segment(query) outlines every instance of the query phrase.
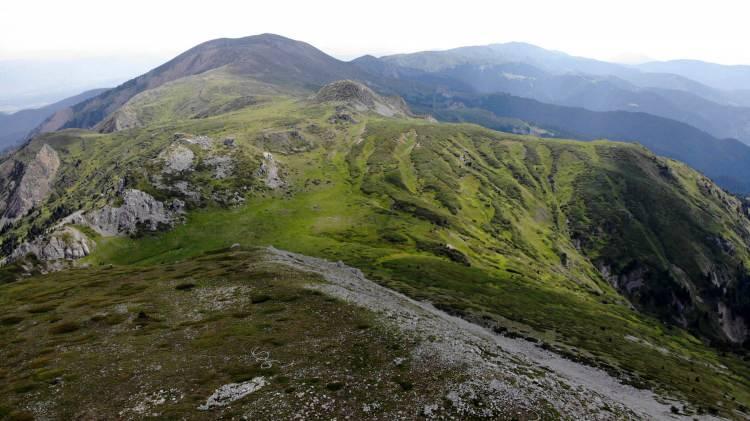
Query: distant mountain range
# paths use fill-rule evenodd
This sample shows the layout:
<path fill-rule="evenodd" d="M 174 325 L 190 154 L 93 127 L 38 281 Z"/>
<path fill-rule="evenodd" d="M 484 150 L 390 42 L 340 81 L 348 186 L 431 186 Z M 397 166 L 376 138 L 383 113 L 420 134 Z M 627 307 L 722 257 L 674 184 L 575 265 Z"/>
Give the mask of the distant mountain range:
<path fill-rule="evenodd" d="M 723 65 L 694 60 L 675 60 L 671 61 L 659 61 L 646 63 L 634 66 L 639 69 L 648 72 L 653 72 L 668 73 L 681 76 L 715 88 L 730 91 L 739 91 L 745 95 L 750 91 L 750 66 L 746 65 Z"/>
<path fill-rule="evenodd" d="M 676 74 L 644 72 L 633 67 L 570 56 L 526 44 L 511 43 L 476 47 L 465 47 L 452 50 L 389 56 L 380 59 L 403 68 L 416 69 L 465 82 L 479 93 L 507 93 L 550 103 L 584 108 L 594 111 L 629 111 L 644 112 L 690 124 L 715 136 L 736 138 L 746 143 L 750 141 L 750 96 L 743 90 L 725 90 L 703 84 Z"/>
<path fill-rule="evenodd" d="M 0 151 L 18 144 L 24 140 L 29 134 L 34 129 L 51 116 L 58 111 L 65 109 L 80 102 L 96 96 L 107 90 L 105 89 L 93 89 L 40 108 L 22 110 L 11 114 L 0 113 Z"/>

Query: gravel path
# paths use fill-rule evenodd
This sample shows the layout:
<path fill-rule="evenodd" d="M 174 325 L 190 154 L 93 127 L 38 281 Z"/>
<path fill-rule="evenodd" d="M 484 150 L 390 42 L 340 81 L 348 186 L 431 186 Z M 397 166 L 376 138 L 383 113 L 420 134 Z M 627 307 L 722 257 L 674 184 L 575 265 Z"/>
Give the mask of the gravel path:
<path fill-rule="evenodd" d="M 366 279 L 360 270 L 345 265 L 268 247 L 269 260 L 274 263 L 321 275 L 328 283 L 309 286 L 331 295 L 371 310 L 406 333 L 425 339 L 412 355 L 415 362 L 434 362 L 467 370 L 470 378 L 466 382 L 452 386 L 446 397 L 465 416 L 489 416 L 509 406 L 527 408 L 526 414 L 540 413 L 538 408 L 550 406 L 565 418 L 580 420 L 639 419 L 692 419 L 670 413 L 670 405 L 681 407 L 681 403 L 660 397 L 647 390 L 640 390 L 622 383 L 602 370 L 571 361 L 543 349 L 528 341 L 497 335 L 487 329 L 439 310 L 428 303 L 417 301 Z M 470 404 L 478 399 L 484 403 L 481 410 Z"/>

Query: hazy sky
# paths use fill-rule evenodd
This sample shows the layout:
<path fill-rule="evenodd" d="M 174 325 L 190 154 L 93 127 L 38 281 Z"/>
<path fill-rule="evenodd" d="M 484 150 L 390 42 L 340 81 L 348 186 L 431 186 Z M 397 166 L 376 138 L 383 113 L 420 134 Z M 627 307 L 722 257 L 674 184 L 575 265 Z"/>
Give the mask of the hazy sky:
<path fill-rule="evenodd" d="M 153 55 L 169 57 L 198 43 L 218 37 L 236 37 L 271 32 L 306 41 L 339 58 L 350 59 L 365 53 L 381 54 L 513 41 L 523 41 L 573 54 L 607 60 L 645 56 L 655 59 L 693 58 L 729 64 L 750 64 L 750 24 L 750 1 L 714 0 L 709 2 L 690 0 L 555 0 L 474 1 L 470 0 L 438 1 L 379 0 L 362 2 L 352 1 L 247 1 L 208 0 L 196 1 L 134 0 L 111 2 L 104 0 L 0 0 L 0 59 L 128 55 Z"/>

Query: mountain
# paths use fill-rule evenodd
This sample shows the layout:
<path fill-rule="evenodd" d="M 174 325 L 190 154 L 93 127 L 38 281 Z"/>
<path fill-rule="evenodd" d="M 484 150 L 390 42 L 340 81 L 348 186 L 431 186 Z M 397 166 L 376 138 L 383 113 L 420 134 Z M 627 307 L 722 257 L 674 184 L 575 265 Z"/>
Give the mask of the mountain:
<path fill-rule="evenodd" d="M 56 112 L 98 95 L 107 89 L 94 89 L 40 108 L 23 110 L 15 112 L 11 114 L 0 113 L 0 150 L 17 145 L 26 138 L 29 133 L 40 124 Z"/>
<path fill-rule="evenodd" d="M 521 120 L 534 127 L 529 133 L 553 137 L 567 137 L 585 140 L 604 139 L 638 142 L 663 155 L 683 161 L 713 178 L 723 187 L 737 193 L 750 193 L 750 171 L 750 147 L 736 140 L 718 138 L 687 124 L 643 112 L 632 112 L 642 107 L 629 107 L 630 111 L 596 112 L 577 106 L 555 105 L 516 96 L 539 96 L 551 101 L 575 91 L 578 99 L 567 97 L 566 102 L 588 105 L 592 108 L 607 109 L 612 105 L 612 97 L 619 98 L 619 104 L 649 98 L 642 108 L 649 109 L 661 106 L 664 111 L 671 103 L 656 94 L 628 96 L 627 92 L 619 87 L 626 82 L 608 79 L 593 79 L 589 76 L 571 75 L 545 78 L 546 73 L 530 65 L 515 63 L 486 67 L 487 71 L 472 66 L 462 65 L 443 72 L 433 83 L 434 91 L 428 94 L 398 91 L 417 112 L 430 114 L 444 121 L 477 123 L 497 130 L 514 131 L 506 126 L 508 119 Z M 354 62 L 370 72 L 420 83 L 426 71 L 402 68 L 395 64 L 379 65 L 370 60 Z M 689 96 L 680 102 L 685 109 L 698 108 L 691 100 L 700 102 L 705 101 Z M 471 87 L 462 89 L 439 82 L 452 79 Z M 481 94 L 503 89 L 516 94 Z M 680 91 L 671 91 L 674 98 L 685 96 Z M 713 127 L 713 120 L 706 118 L 706 125 Z M 721 114 L 718 107 L 711 115 Z M 498 79 L 497 74 L 505 75 Z"/>
<path fill-rule="evenodd" d="M 302 88 L 317 88 L 326 83 L 334 80 L 351 78 L 363 80 L 366 76 L 357 67 L 335 59 L 308 44 L 271 34 L 264 34 L 237 39 L 218 39 L 201 44 L 187 51 L 168 62 L 143 75 L 129 81 L 101 95 L 58 113 L 40 126 L 39 132 L 47 132 L 71 127 L 88 128 L 93 127 L 136 95 L 142 92 L 186 76 L 194 75 L 226 66 L 231 73 L 249 76 L 258 81 L 284 84 Z"/>
<path fill-rule="evenodd" d="M 645 63 L 635 66 L 639 69 L 650 72 L 664 72 L 682 76 L 715 88 L 730 91 L 740 90 L 741 91 L 746 91 L 750 90 L 750 66 L 742 65 L 723 65 L 694 60 L 674 60 L 670 61 L 657 61 Z"/>
<path fill-rule="evenodd" d="M 443 51 L 433 51 L 394 55 L 382 57 L 383 60 L 408 68 L 420 69 L 431 72 L 436 72 L 467 64 L 486 66 L 521 64 L 530 66 L 546 73 L 559 75 L 572 74 L 580 74 L 596 76 L 613 76 L 640 87 L 650 87 L 688 91 L 715 100 L 721 97 L 722 93 L 691 79 L 676 74 L 659 72 L 641 71 L 634 67 L 586 58 L 573 56 L 557 51 L 548 50 L 526 43 L 511 42 L 503 44 L 493 44 L 482 46 L 461 47 Z"/>
<path fill-rule="evenodd" d="M 571 56 L 525 44 L 512 43 L 490 45 L 482 47 L 464 47 L 451 50 L 388 56 L 381 58 L 392 65 L 421 70 L 466 83 L 480 93 L 508 93 L 545 102 L 585 108 L 594 111 L 640 111 L 690 124 L 719 138 L 735 138 L 750 143 L 750 109 L 739 91 L 725 92 L 673 74 L 643 72 L 631 67 Z"/>
<path fill-rule="evenodd" d="M 648 419 L 710 415 L 746 419 L 750 398 L 747 321 L 750 317 L 750 217 L 748 205 L 684 163 L 657 155 L 642 145 L 604 140 L 580 141 L 503 133 L 473 124 L 438 122 L 423 112 L 433 110 L 443 119 L 482 115 L 488 124 L 535 119 L 500 118 L 517 111 L 565 128 L 548 133 L 560 137 L 569 129 L 593 135 L 598 130 L 639 130 L 658 145 L 719 153 L 724 143 L 683 124 L 642 113 L 599 113 L 509 96 L 465 92 L 460 81 L 408 71 L 385 65 L 379 74 L 358 63 L 332 61 L 308 45 L 269 35 L 205 43 L 214 47 L 183 55 L 156 70 L 71 110 L 69 122 L 86 122 L 87 128 L 71 128 L 39 134 L 0 162 L 0 341 L 0 414 L 5 417 L 92 418 L 345 418 Z M 266 73 L 271 63 L 295 63 L 285 71 Z M 363 75 L 324 83 L 342 72 Z M 404 99 L 388 95 L 398 90 L 408 93 Z"/>
<path fill-rule="evenodd" d="M 462 98 L 454 96 L 442 99 L 442 104 L 432 98 L 416 110 L 428 112 L 443 120 L 473 122 L 497 129 L 502 129 L 484 116 L 488 112 L 495 116 L 510 117 L 529 122 L 550 132 L 583 140 L 610 139 L 640 143 L 656 153 L 682 161 L 702 171 L 728 190 L 738 192 L 750 192 L 750 173 L 748 165 L 750 161 L 750 147 L 738 141 L 730 139 L 717 139 L 704 132 L 682 123 L 644 113 L 619 111 L 607 112 L 595 112 L 580 108 L 559 106 L 504 94 Z"/>

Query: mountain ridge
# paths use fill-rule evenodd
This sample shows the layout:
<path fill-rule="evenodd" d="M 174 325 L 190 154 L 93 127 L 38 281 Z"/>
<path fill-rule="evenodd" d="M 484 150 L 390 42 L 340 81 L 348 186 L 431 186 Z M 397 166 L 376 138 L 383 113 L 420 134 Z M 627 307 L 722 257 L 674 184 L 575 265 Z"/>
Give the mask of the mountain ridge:
<path fill-rule="evenodd" d="M 365 58 L 347 64 L 281 36 L 207 42 L 179 56 L 164 67 L 58 116 L 58 123 L 86 125 L 40 134 L 0 161 L 0 292 L 2 350 L 0 416 L 17 407 L 37 414 L 41 398 L 49 415 L 140 414 L 138 407 L 157 409 L 165 417 L 199 418 L 206 415 L 260 417 L 291 414 L 326 395 L 335 402 L 313 414 L 368 414 L 461 417 L 574 417 L 699 416 L 706 413 L 742 419 L 750 403 L 748 348 L 750 341 L 750 206 L 683 162 L 660 156 L 634 140 L 693 153 L 693 159 L 719 159 L 718 151 L 744 162 L 741 142 L 718 140 L 692 126 L 648 114 L 627 112 L 598 113 L 501 94 L 482 95 L 456 80 Z M 567 388 L 555 375 L 561 365 L 545 366 L 545 357 L 587 374 L 574 379 L 588 391 L 606 380 L 606 399 L 594 393 L 590 400 L 544 397 Z M 432 114 L 442 120 L 482 119 L 487 126 L 532 121 L 525 129 L 559 137 L 572 130 L 589 142 L 503 133 L 473 124 L 440 122 L 417 115 Z M 376 314 L 381 309 L 414 329 L 448 321 L 462 328 L 446 331 L 389 329 Z M 518 367 L 504 345 L 539 358 Z M 108 398 L 95 402 L 71 398 L 93 388 Z M 597 139 L 603 127 L 631 143 Z M 637 395 L 661 403 L 642 413 Z M 384 289 L 399 305 L 380 302 Z M 463 327 L 488 339 L 480 345 Z M 628 136 L 636 127 L 653 138 Z M 363 407 L 374 395 L 380 405 Z M 447 359 L 453 366 L 426 364 Z M 235 400 L 236 391 L 253 389 Z"/>

